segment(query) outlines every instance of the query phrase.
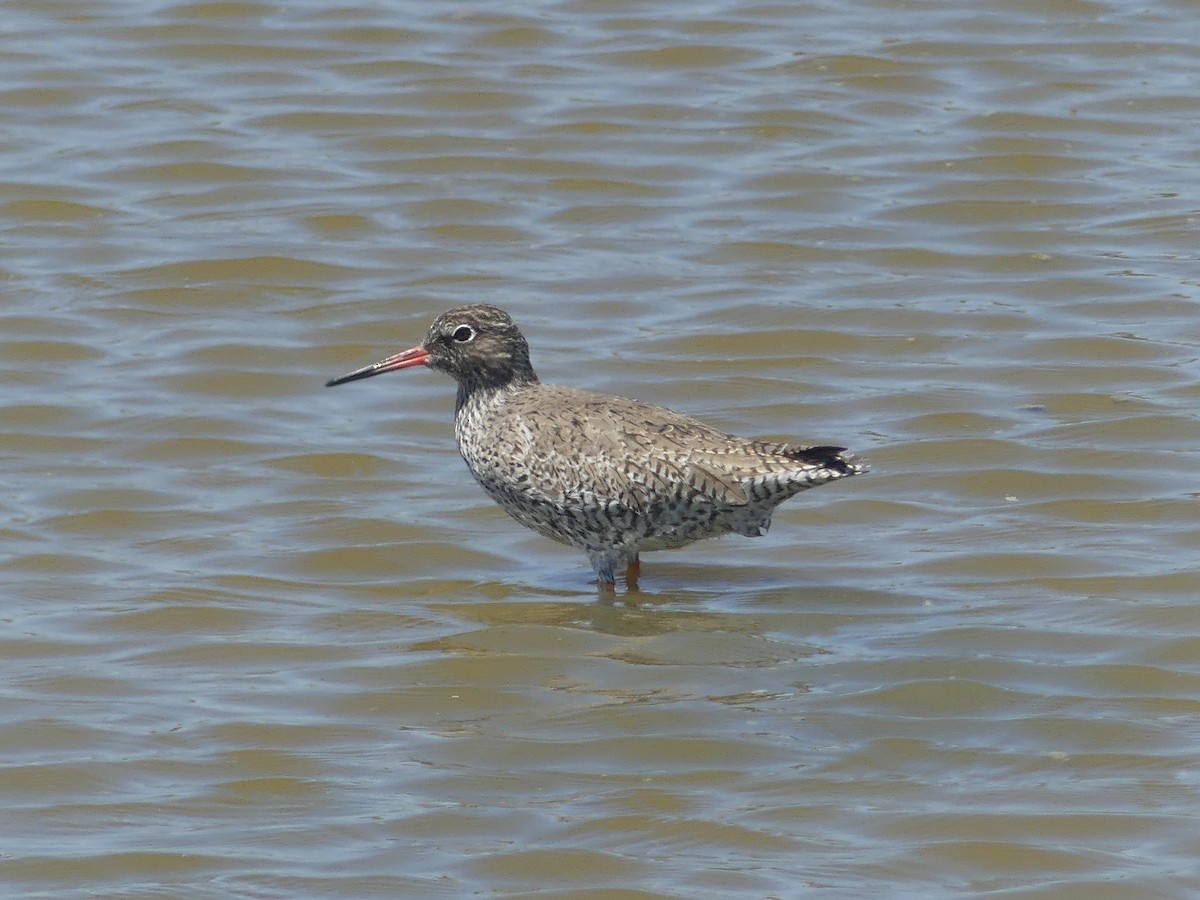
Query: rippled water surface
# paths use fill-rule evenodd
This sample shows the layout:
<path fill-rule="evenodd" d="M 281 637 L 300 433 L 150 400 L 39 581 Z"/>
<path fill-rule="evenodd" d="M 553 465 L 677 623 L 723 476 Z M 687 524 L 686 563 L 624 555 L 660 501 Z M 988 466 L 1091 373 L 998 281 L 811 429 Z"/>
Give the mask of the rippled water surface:
<path fill-rule="evenodd" d="M 0 641 L 0 893 L 9 897 L 826 896 L 1188 897 L 1200 893 L 1200 518 L 1198 514 L 1200 26 L 1189 3 L 986 3 L 208 3 L 9 3 L 0 45 L 0 133 L 3 595 Z M 876 470 L 782 506 L 771 534 L 647 556 L 640 593 L 600 602 L 584 557 L 518 528 L 480 493 L 452 447 L 453 384 L 421 369 L 327 391 L 323 380 L 416 342 L 437 311 L 479 299 L 509 308 L 529 337 L 542 378 L 662 402 L 743 434 L 853 446 Z"/>

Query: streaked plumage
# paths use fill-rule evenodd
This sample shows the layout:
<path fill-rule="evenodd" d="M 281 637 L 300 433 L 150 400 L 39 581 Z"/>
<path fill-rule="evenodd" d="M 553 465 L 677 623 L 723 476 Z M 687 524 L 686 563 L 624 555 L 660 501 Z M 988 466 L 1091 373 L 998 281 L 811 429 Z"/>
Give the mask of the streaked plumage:
<path fill-rule="evenodd" d="M 459 382 L 454 426 L 460 452 L 478 483 L 509 515 L 542 535 L 585 551 L 602 586 L 612 585 L 619 570 L 636 577 L 639 552 L 672 548 L 731 532 L 752 537 L 766 533 L 775 507 L 800 491 L 869 470 L 867 464 L 838 446 L 796 447 L 735 437 L 671 410 L 629 399 L 540 383 L 530 363 L 527 343 L 508 314 L 493 305 L 470 305 L 449 310 L 436 318 L 421 345 L 328 382 L 330 386 L 402 368 L 424 365 L 444 371 Z"/>

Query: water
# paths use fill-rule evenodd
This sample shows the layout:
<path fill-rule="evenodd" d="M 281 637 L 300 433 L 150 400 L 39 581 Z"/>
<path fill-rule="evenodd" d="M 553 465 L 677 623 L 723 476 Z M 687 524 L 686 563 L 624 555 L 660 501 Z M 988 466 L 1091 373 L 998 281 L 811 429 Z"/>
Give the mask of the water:
<path fill-rule="evenodd" d="M 12 6 L 2 51 L 3 365 L 3 628 L 0 634 L 3 894 L 33 897 L 665 896 L 1187 897 L 1200 890 L 1197 496 L 1196 38 L 1183 4 L 588 4 L 375 4 L 69 3 Z M 510 309 L 530 339 L 542 378 L 661 402 L 742 434 L 849 445 L 871 457 L 873 474 L 806 494 L 779 510 L 770 536 L 647 556 L 640 595 L 598 603 L 585 558 L 522 530 L 486 501 L 452 449 L 452 383 L 419 369 L 327 392 L 323 380 L 416 342 L 441 309 L 481 299 Z"/>

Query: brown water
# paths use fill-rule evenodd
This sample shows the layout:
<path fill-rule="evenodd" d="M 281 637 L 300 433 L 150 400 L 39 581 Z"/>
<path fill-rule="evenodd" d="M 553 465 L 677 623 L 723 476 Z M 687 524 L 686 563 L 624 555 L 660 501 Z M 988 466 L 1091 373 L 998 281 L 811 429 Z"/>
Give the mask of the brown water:
<path fill-rule="evenodd" d="M 505 895 L 640 897 L 1189 897 L 1200 893 L 1200 563 L 1198 225 L 1200 26 L 1190 3 L 529 4 L 9 3 L 0 47 L 3 411 L 3 629 L 0 633 L 0 895 L 16 897 L 363 897 Z M 770 535 L 646 557 L 641 595 L 599 604 L 583 557 L 512 525 L 478 490 L 452 449 L 450 382 L 420 370 L 326 392 L 323 380 L 417 341 L 438 310 L 477 299 L 508 307 L 527 331 L 543 378 L 665 403 L 741 433 L 849 445 L 871 456 L 876 471 L 783 506 Z"/>

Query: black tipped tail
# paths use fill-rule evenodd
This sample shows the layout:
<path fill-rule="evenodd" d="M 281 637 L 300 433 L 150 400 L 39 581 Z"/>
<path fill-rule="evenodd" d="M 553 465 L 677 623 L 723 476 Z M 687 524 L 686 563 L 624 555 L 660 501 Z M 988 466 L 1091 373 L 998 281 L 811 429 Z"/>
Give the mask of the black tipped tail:
<path fill-rule="evenodd" d="M 814 447 L 789 448 L 788 456 L 800 462 L 817 465 L 843 475 L 854 475 L 867 472 L 870 468 L 868 463 L 843 447 L 829 446 L 812 446 Z"/>

